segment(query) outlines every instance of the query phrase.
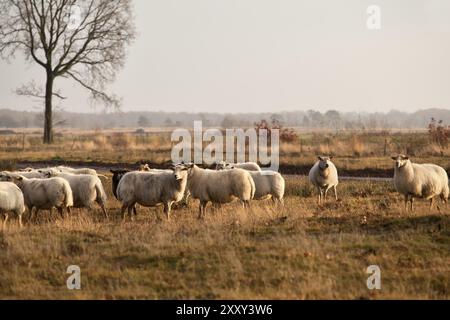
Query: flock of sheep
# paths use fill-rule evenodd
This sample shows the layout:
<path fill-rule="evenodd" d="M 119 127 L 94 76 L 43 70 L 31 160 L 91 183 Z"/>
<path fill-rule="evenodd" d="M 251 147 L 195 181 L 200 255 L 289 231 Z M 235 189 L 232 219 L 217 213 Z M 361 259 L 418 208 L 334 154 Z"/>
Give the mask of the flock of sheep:
<path fill-rule="evenodd" d="M 187 203 L 190 198 L 198 199 L 200 203 L 199 210 L 199 218 L 204 218 L 208 202 L 218 205 L 229 203 L 238 199 L 245 208 L 249 208 L 251 200 L 261 200 L 271 198 L 274 203 L 283 205 L 285 186 L 285 180 L 278 172 L 262 170 L 256 163 L 229 164 L 224 162 L 218 162 L 214 169 L 203 169 L 194 164 L 177 164 L 166 170 L 152 169 L 147 165 L 140 166 L 139 171 L 113 170 L 112 189 L 114 195 L 122 204 L 121 212 L 124 220 L 128 214 L 130 218 L 137 213 L 136 204 L 147 207 L 162 205 L 169 220 L 172 205 L 184 199 Z M 106 207 L 107 196 L 96 170 L 86 168 L 81 170 L 59 165 L 59 167 L 37 169 L 29 168 L 21 171 L 0 173 L 0 213 L 4 216 L 3 229 L 8 219 L 8 213 L 13 212 L 18 218 L 20 227 L 22 224 L 22 215 L 28 208 L 30 215 L 30 220 L 42 210 L 57 209 L 63 219 L 65 210 L 70 214 L 71 207 L 92 209 L 97 202 L 105 217 L 108 218 Z M 407 156 L 399 155 L 391 158 L 395 161 L 394 183 L 397 191 L 405 197 L 405 207 L 407 211 L 409 202 L 412 211 L 414 198 L 423 198 L 429 200 L 431 209 L 435 198 L 440 197 L 445 204 L 449 196 L 449 185 L 447 172 L 437 165 L 412 163 Z M 319 157 L 309 173 L 309 180 L 318 190 L 318 200 L 319 206 L 326 199 L 328 191 L 332 189 L 337 201 L 338 172 L 330 157 Z"/>

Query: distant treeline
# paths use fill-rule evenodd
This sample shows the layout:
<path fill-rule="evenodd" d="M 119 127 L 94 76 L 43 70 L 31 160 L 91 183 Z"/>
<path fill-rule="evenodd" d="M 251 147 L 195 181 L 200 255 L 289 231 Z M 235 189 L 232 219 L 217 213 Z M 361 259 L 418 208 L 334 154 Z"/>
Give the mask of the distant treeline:
<path fill-rule="evenodd" d="M 202 119 L 204 127 L 220 127 L 224 128 L 243 127 L 252 127 L 257 122 L 263 120 L 279 122 L 285 127 L 321 128 L 340 129 L 376 129 L 403 128 L 407 129 L 426 128 L 432 118 L 441 120 L 445 123 L 450 123 L 450 110 L 442 109 L 428 109 L 410 113 L 394 110 L 386 113 L 348 112 L 343 113 L 333 110 L 325 112 L 319 112 L 314 110 L 272 113 L 253 113 L 231 114 L 207 113 L 190 113 L 142 112 L 86 113 L 56 112 L 54 118 L 55 127 L 64 128 L 94 129 L 125 128 L 136 127 L 140 128 L 159 127 L 192 127 L 194 121 Z M 43 113 L 17 111 L 6 109 L 0 109 L 0 128 L 6 129 L 43 127 Z"/>

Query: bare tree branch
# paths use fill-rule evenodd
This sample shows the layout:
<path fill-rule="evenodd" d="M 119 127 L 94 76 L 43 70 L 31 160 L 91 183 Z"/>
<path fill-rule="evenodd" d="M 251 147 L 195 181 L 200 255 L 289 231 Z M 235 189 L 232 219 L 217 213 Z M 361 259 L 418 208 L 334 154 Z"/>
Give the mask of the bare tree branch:
<path fill-rule="evenodd" d="M 120 99 L 105 92 L 105 86 L 115 80 L 117 72 L 123 67 L 126 56 L 126 47 L 135 39 L 135 31 L 131 0 L 0 0 L 0 56 L 6 59 L 12 59 L 18 51 L 22 52 L 29 61 L 33 61 L 45 69 L 47 79 L 44 93 L 35 91 L 36 87 L 20 88 L 15 92 L 22 95 L 32 96 L 45 99 L 46 118 L 47 122 L 51 120 L 51 97 L 65 98 L 58 92 L 53 92 L 53 85 L 56 78 L 63 77 L 72 79 L 90 92 L 94 101 L 101 101 L 108 107 L 112 106 L 116 108 L 120 107 Z"/>

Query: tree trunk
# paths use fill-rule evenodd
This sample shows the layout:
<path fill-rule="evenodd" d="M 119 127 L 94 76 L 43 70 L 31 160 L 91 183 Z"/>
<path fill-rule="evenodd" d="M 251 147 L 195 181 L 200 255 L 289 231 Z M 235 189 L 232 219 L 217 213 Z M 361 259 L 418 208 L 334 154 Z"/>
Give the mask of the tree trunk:
<path fill-rule="evenodd" d="M 53 143 L 53 132 L 52 109 L 53 86 L 54 77 L 51 73 L 47 72 L 46 88 L 45 95 L 45 102 L 44 125 L 44 136 L 43 140 L 44 144 L 49 144 Z"/>

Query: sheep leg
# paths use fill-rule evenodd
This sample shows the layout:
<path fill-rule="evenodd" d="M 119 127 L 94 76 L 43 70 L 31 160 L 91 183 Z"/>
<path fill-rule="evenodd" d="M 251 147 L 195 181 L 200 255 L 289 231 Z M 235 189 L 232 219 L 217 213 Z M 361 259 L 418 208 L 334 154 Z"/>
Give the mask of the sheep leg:
<path fill-rule="evenodd" d="M 274 196 L 272 194 L 272 198 L 271 198 L 273 205 L 274 209 L 278 210 L 280 206 L 283 207 L 283 204 L 282 199 L 278 198 L 280 197 Z"/>
<path fill-rule="evenodd" d="M 16 213 L 18 217 L 19 225 L 20 229 L 21 228 L 23 227 L 22 218 L 22 213 Z"/>
<path fill-rule="evenodd" d="M 38 215 L 40 211 L 40 209 L 36 208 L 35 209 L 35 213 L 34 213 L 37 218 L 40 216 Z"/>
<path fill-rule="evenodd" d="M 124 204 L 121 209 L 122 220 L 125 221 L 126 219 L 126 211 L 128 206 Z"/>
<path fill-rule="evenodd" d="M 63 207 L 59 207 L 57 208 L 59 215 L 60 213 L 61 218 L 64 219 L 64 212 Z"/>
<path fill-rule="evenodd" d="M 7 213 L 5 213 L 3 214 L 3 218 L 2 229 L 4 229 L 5 231 L 6 227 L 8 218 L 9 217 Z"/>
<path fill-rule="evenodd" d="M 205 218 L 206 212 L 207 201 L 200 201 L 199 210 L 199 214 L 198 218 L 201 219 Z"/>
<path fill-rule="evenodd" d="M 414 197 L 411 196 L 410 200 L 411 208 L 411 212 L 414 212 Z"/>
<path fill-rule="evenodd" d="M 133 212 L 135 216 L 137 216 L 137 212 L 136 205 L 134 205 L 133 208 Z"/>
<path fill-rule="evenodd" d="M 430 201 L 430 210 L 432 210 L 434 202 L 434 198 L 431 198 Z"/>
<path fill-rule="evenodd" d="M 337 188 L 336 184 L 335 186 L 333 186 L 335 198 L 336 201 L 338 201 Z"/>
<path fill-rule="evenodd" d="M 66 207 L 66 208 L 68 215 L 71 215 L 71 211 L 70 207 Z"/>
<path fill-rule="evenodd" d="M 133 217 L 132 212 L 133 214 L 133 207 L 135 206 L 129 206 L 128 209 L 128 215 L 130 216 L 130 220 L 132 221 L 134 220 Z"/>
<path fill-rule="evenodd" d="M 409 195 L 405 195 L 404 200 L 405 207 L 405 211 L 408 211 L 408 205 L 409 199 Z"/>
<path fill-rule="evenodd" d="M 318 205 L 320 206 L 322 202 L 322 191 L 320 187 L 318 187 Z"/>
<path fill-rule="evenodd" d="M 34 213 L 33 209 L 35 208 L 31 207 L 29 210 L 29 222 L 31 223 L 33 221 Z"/>
<path fill-rule="evenodd" d="M 102 203 L 101 202 L 100 206 L 104 215 L 106 219 L 109 219 L 109 217 L 104 204 Z"/>
<path fill-rule="evenodd" d="M 191 193 L 187 192 L 184 203 L 186 207 L 189 207 L 190 194 Z"/>
<path fill-rule="evenodd" d="M 170 215 L 171 207 L 171 203 L 164 203 L 164 212 L 166 215 L 168 221 L 170 221 Z"/>

